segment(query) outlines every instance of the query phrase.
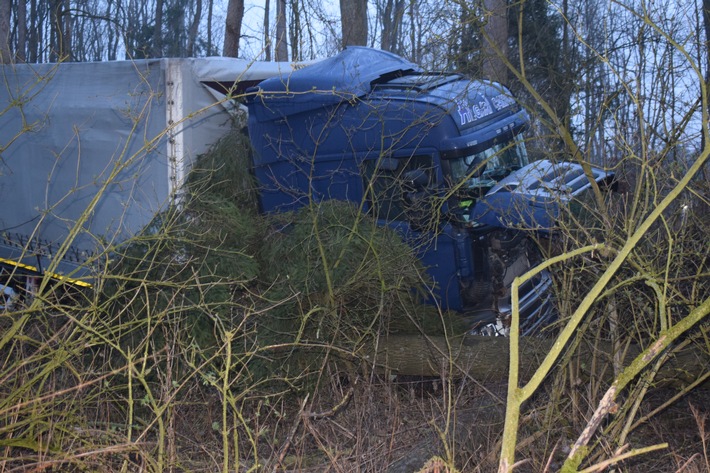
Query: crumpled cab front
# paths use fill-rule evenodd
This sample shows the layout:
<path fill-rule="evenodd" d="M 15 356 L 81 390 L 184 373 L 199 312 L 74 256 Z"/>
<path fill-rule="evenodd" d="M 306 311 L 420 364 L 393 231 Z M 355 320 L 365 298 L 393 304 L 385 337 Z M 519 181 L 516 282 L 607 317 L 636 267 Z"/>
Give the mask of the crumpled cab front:
<path fill-rule="evenodd" d="M 570 206 L 572 202 L 591 189 L 591 181 L 580 164 L 567 162 L 555 163 L 548 160 L 540 160 L 532 163 L 510 174 L 493 187 L 477 202 L 472 210 L 471 220 L 481 223 L 506 228 L 519 228 L 532 229 L 548 232 L 554 228 L 563 209 Z M 593 179 L 603 188 L 612 182 L 615 174 L 595 167 L 591 168 Z"/>

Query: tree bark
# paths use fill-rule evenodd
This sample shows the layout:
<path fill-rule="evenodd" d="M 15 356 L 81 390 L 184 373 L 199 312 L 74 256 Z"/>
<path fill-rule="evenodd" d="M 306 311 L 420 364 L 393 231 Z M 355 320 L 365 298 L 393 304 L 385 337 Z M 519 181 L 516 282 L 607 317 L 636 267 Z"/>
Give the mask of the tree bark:
<path fill-rule="evenodd" d="M 703 0 L 702 6 L 703 10 L 703 21 L 705 36 L 705 51 L 708 51 L 710 47 L 710 0 Z M 706 93 L 710 95 L 710 55 L 706 55 L 706 68 L 705 83 Z M 701 146 L 704 150 L 706 138 L 704 132 L 701 136 Z M 707 181 L 707 169 L 703 168 L 703 173 Z M 708 106 L 708 112 L 710 115 L 710 103 Z"/>
<path fill-rule="evenodd" d="M 27 26 L 27 5 L 25 1 L 20 1 L 17 5 L 17 44 L 15 54 L 17 60 L 22 62 L 26 61 Z"/>
<path fill-rule="evenodd" d="M 0 63 L 7 64 L 12 62 L 12 57 L 10 45 L 10 27 L 11 5 L 11 0 L 0 0 Z"/>
<path fill-rule="evenodd" d="M 271 61 L 272 57 L 271 52 L 270 25 L 270 0 L 265 0 L 264 13 L 264 55 L 265 61 Z"/>
<path fill-rule="evenodd" d="M 368 28 L 367 17 L 367 0 L 340 0 L 341 21 L 342 31 L 342 46 L 345 47 L 351 45 L 367 45 L 367 39 Z"/>
<path fill-rule="evenodd" d="M 61 24 L 63 28 L 62 41 L 62 57 L 68 60 L 73 60 L 73 23 L 71 15 L 71 6 L 69 0 L 64 0 L 63 4 Z"/>
<path fill-rule="evenodd" d="M 63 57 L 62 48 L 62 37 L 63 29 L 61 26 L 62 17 L 61 12 L 62 4 L 62 0 L 49 0 L 49 6 L 50 10 L 49 14 L 50 28 L 50 41 L 49 62 L 57 62 Z"/>
<path fill-rule="evenodd" d="M 286 0 L 276 0 L 277 8 L 276 34 L 275 51 L 275 61 L 288 61 L 288 51 L 286 37 Z"/>
<path fill-rule="evenodd" d="M 484 13 L 487 19 L 484 29 L 486 34 L 486 38 L 483 43 L 483 63 L 482 68 L 484 77 L 497 82 L 507 83 L 507 68 L 502 58 L 507 55 L 508 28 L 507 13 L 507 2 L 504 0 L 484 0 Z"/>
<path fill-rule="evenodd" d="M 225 33 L 223 52 L 223 56 L 230 57 L 236 57 L 238 56 L 241 27 L 244 14 L 244 0 L 229 0 L 227 13 Z"/>
<path fill-rule="evenodd" d="M 106 36 L 107 34 L 107 57 L 109 61 L 116 60 L 116 43 L 115 26 L 112 22 L 108 22 L 107 27 Z M 114 18 L 113 9 L 113 0 L 108 0 L 106 4 L 105 14 L 104 14 L 106 18 Z M 118 12 L 120 11 L 117 7 L 116 11 L 115 18 L 118 18 Z"/>
<path fill-rule="evenodd" d="M 213 9 L 213 0 L 208 0 L 207 17 L 207 44 L 206 46 L 207 56 L 211 56 L 217 54 L 213 52 L 212 36 L 211 27 L 212 29 Z"/>
<path fill-rule="evenodd" d="M 201 20 L 202 10 L 202 0 L 196 0 L 194 16 L 189 28 L 186 52 L 187 57 L 193 57 L 195 52 L 195 47 L 199 26 Z"/>
<path fill-rule="evenodd" d="M 163 10 L 164 0 L 156 0 L 155 19 L 155 25 L 153 33 L 152 57 L 162 57 L 163 54 L 162 49 L 162 34 L 163 14 Z"/>
<path fill-rule="evenodd" d="M 706 49 L 710 47 L 710 0 L 703 0 L 703 21 L 705 36 L 705 45 Z M 706 83 L 710 82 L 710 57 L 706 57 L 707 62 L 706 67 Z"/>
<path fill-rule="evenodd" d="M 38 9 L 37 0 L 30 0 L 30 21 L 32 26 L 29 30 L 28 46 L 29 60 L 28 62 L 38 62 L 39 52 L 38 54 L 39 32 L 42 31 L 40 21 L 38 17 L 37 10 Z"/>
<path fill-rule="evenodd" d="M 389 51 L 394 53 L 398 53 L 403 18 L 405 6 L 403 0 L 386 0 L 386 1 L 380 12 L 380 18 L 382 23 L 381 38 L 381 49 Z"/>
<path fill-rule="evenodd" d="M 491 337 L 469 336 L 452 338 L 448 340 L 444 337 L 391 336 L 379 343 L 377 349 L 372 349 L 366 360 L 376 368 L 396 375 L 435 377 L 445 374 L 457 377 L 466 375 L 482 381 L 507 382 L 509 362 L 509 339 L 504 337 Z M 602 342 L 592 346 L 581 346 L 577 351 L 577 357 L 587 362 L 587 369 L 592 365 L 591 360 L 596 360 L 595 365 L 603 367 L 592 373 L 581 368 L 580 377 L 585 378 L 605 379 L 610 383 L 614 377 L 613 363 L 616 355 L 625 367 L 642 351 L 638 346 L 632 346 L 623 354 L 615 354 L 611 343 Z M 689 383 L 707 370 L 707 359 L 696 350 L 687 350 L 674 354 L 658 373 L 657 381 L 666 383 L 683 382 Z M 532 337 L 522 337 L 520 347 L 520 382 L 526 382 L 536 369 L 543 358 L 551 349 L 555 340 Z"/>
<path fill-rule="evenodd" d="M 301 36 L 302 32 L 301 17 L 299 9 L 298 0 L 290 0 L 291 8 L 291 21 L 289 26 L 291 50 L 291 60 L 295 62 L 302 58 L 300 56 L 301 54 L 300 48 L 301 42 Z"/>

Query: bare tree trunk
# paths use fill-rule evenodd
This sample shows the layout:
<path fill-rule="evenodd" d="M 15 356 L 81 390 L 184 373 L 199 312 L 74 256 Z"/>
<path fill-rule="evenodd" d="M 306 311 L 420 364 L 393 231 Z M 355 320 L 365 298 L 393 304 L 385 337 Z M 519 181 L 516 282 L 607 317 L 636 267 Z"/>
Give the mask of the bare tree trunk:
<path fill-rule="evenodd" d="M 195 11 L 194 16 L 189 28 L 186 52 L 187 57 L 191 57 L 194 56 L 194 50 L 198 32 L 199 24 L 201 20 L 202 10 L 202 0 L 196 0 Z"/>
<path fill-rule="evenodd" d="M 50 43 L 49 62 L 56 62 L 62 57 L 61 46 L 62 41 L 61 14 L 60 12 L 62 4 L 61 0 L 50 0 L 49 4 L 50 10 Z"/>
<path fill-rule="evenodd" d="M 15 53 L 16 60 L 24 62 L 26 59 L 27 27 L 27 4 L 24 0 L 17 3 L 17 45 Z"/>
<path fill-rule="evenodd" d="M 421 35 L 417 34 L 419 30 L 417 21 L 418 17 L 417 4 L 415 0 L 410 0 L 408 12 L 409 19 L 410 41 L 412 50 L 411 52 L 410 59 L 417 63 L 420 62 L 422 53 L 421 42 Z"/>
<path fill-rule="evenodd" d="M 63 58 L 71 60 L 73 48 L 73 24 L 71 14 L 71 9 L 70 0 L 64 0 L 61 15 L 61 23 L 63 30 L 62 39 L 62 46 L 61 50 Z"/>
<path fill-rule="evenodd" d="M 291 49 L 291 57 L 292 61 L 298 61 L 300 56 L 301 32 L 302 30 L 300 13 L 299 9 L 298 0 L 291 0 L 291 21 L 289 26 Z"/>
<path fill-rule="evenodd" d="M 507 379 L 509 367 L 510 340 L 506 337 L 491 337 L 471 336 L 446 338 L 440 336 L 424 337 L 412 335 L 393 335 L 378 341 L 378 347 L 368 352 L 367 359 L 380 369 L 390 370 L 392 374 L 436 377 L 446 374 L 457 377 L 461 375 L 489 381 L 502 381 Z M 612 343 L 597 341 L 594 346 L 580 345 L 577 350 L 579 358 L 589 360 L 596 359 L 598 368 L 595 372 L 579 372 L 580 376 L 609 381 L 613 380 L 615 375 L 613 365 L 615 359 L 627 366 L 641 351 L 640 347 L 632 345 L 622 354 L 617 353 Z M 655 381 L 666 384 L 688 384 L 707 371 L 706 361 L 693 349 L 684 349 L 674 353 L 660 370 Z M 520 341 L 520 380 L 525 383 L 538 367 L 539 363 L 552 348 L 556 340 L 552 338 L 523 337 Z M 588 368 L 594 368 L 590 362 Z"/>
<path fill-rule="evenodd" d="M 116 60 L 116 53 L 114 47 L 115 35 L 114 24 L 109 20 L 107 24 L 107 57 L 109 61 Z M 114 5 L 113 0 L 109 0 L 106 2 L 105 17 L 108 19 L 114 18 L 118 18 L 118 14 L 119 8 L 116 9 L 116 15 L 113 15 L 112 9 Z"/>
<path fill-rule="evenodd" d="M 382 23 L 381 38 L 381 49 L 397 53 L 399 52 L 400 35 L 402 28 L 402 23 L 404 11 L 404 4 L 403 0 L 386 0 L 383 8 L 381 8 L 380 17 Z"/>
<path fill-rule="evenodd" d="M 507 53 L 508 30 L 507 13 L 507 4 L 505 0 L 484 0 L 484 13 L 487 20 L 485 25 L 486 39 L 483 43 L 483 64 L 482 68 L 484 77 L 498 82 L 507 83 L 507 68 L 503 60 Z"/>
<path fill-rule="evenodd" d="M 271 53 L 270 23 L 270 0 L 265 0 L 264 15 L 264 53 L 266 61 L 271 61 L 272 56 Z"/>
<path fill-rule="evenodd" d="M 565 80 L 562 92 L 563 97 L 558 101 L 559 105 L 560 118 L 567 129 L 570 127 L 570 109 L 572 82 L 572 61 L 574 60 L 572 56 L 572 44 L 570 32 L 571 27 L 568 21 L 563 21 L 562 54 L 564 77 Z M 569 19 L 569 0 L 563 0 L 563 18 Z"/>
<path fill-rule="evenodd" d="M 7 64 L 12 62 L 12 56 L 10 46 L 10 27 L 11 5 L 11 0 L 0 0 L 0 63 Z"/>
<path fill-rule="evenodd" d="M 153 33 L 152 57 L 162 57 L 163 54 L 162 49 L 162 39 L 163 17 L 163 12 L 164 0 L 156 0 L 155 13 L 155 25 Z"/>
<path fill-rule="evenodd" d="M 124 27 L 125 29 L 125 59 L 132 59 L 138 52 L 139 46 L 136 39 L 136 33 L 139 27 L 138 22 L 139 13 L 138 10 L 133 8 L 135 0 L 127 0 L 127 5 L 125 9 Z M 145 56 L 146 52 L 143 52 L 143 56 Z"/>
<path fill-rule="evenodd" d="M 342 46 L 345 47 L 351 45 L 367 45 L 368 26 L 367 17 L 367 0 L 340 0 L 341 21 L 342 31 Z"/>
<path fill-rule="evenodd" d="M 32 25 L 28 40 L 28 44 L 29 62 L 33 63 L 38 61 L 38 32 L 41 31 L 37 11 L 37 0 L 31 0 L 30 5 L 30 21 Z"/>
<path fill-rule="evenodd" d="M 710 46 L 710 0 L 703 0 L 703 20 L 705 35 L 705 43 L 706 51 Z M 707 63 L 706 65 L 707 69 L 706 74 L 706 83 L 710 81 L 710 54 L 706 59 Z"/>
<path fill-rule="evenodd" d="M 237 57 L 238 55 L 241 26 L 244 13 L 244 4 L 243 0 L 229 0 L 227 13 L 225 33 L 223 52 L 223 56 L 230 57 Z"/>
<path fill-rule="evenodd" d="M 115 18 L 114 22 L 110 25 L 110 31 L 113 33 L 112 40 L 109 45 L 109 58 L 112 58 L 112 60 L 117 60 L 117 55 L 118 47 L 121 39 L 121 35 L 118 26 L 118 19 L 122 14 L 123 4 L 123 0 L 116 0 L 114 11 L 115 12 L 114 16 L 109 16 L 109 18 Z"/>
<path fill-rule="evenodd" d="M 710 0 L 703 0 L 702 8 L 705 37 L 705 46 L 704 50 L 707 52 L 710 48 Z M 707 59 L 705 81 L 705 87 L 708 94 L 710 94 L 710 54 L 707 54 Z M 705 144 L 706 136 L 702 134 L 702 147 L 704 150 Z M 708 172 L 706 168 L 703 168 L 703 173 L 707 179 L 706 173 Z M 709 109 L 707 113 L 710 113 Z"/>
<path fill-rule="evenodd" d="M 84 16 L 80 16 L 71 20 L 69 25 L 70 33 L 72 37 L 71 52 L 70 56 L 72 61 L 100 61 L 100 47 L 97 41 L 97 36 L 95 33 L 95 27 L 88 22 Z"/>
<path fill-rule="evenodd" d="M 288 61 L 288 50 L 286 38 L 286 0 L 276 0 L 277 8 L 276 36 L 275 53 L 275 61 Z"/>

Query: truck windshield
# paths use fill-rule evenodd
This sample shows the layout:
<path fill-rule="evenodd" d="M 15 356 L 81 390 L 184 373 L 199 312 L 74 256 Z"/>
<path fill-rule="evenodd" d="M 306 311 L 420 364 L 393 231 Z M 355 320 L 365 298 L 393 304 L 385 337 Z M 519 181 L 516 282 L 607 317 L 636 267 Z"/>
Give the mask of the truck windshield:
<path fill-rule="evenodd" d="M 524 142 L 519 137 L 507 142 L 498 144 L 477 153 L 452 159 L 450 161 L 451 177 L 454 184 L 461 184 L 463 188 L 470 188 L 491 187 L 512 172 L 528 164 L 528 160 Z"/>

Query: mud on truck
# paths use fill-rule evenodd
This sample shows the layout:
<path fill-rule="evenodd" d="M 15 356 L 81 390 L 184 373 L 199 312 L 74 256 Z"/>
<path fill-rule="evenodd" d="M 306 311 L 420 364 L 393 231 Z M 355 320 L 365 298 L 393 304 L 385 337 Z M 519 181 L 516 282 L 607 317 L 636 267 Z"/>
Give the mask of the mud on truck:
<path fill-rule="evenodd" d="M 430 301 L 443 309 L 461 312 L 470 322 L 473 333 L 504 336 L 511 311 L 511 282 L 539 261 L 540 254 L 527 229 L 544 233 L 553 227 L 562 207 L 592 186 L 580 164 L 528 160 L 523 134 L 531 119 L 505 86 L 488 81 L 468 79 L 459 74 L 424 71 L 421 67 L 391 53 L 362 47 L 348 47 L 342 53 L 282 77 L 269 78 L 247 92 L 248 128 L 254 148 L 254 172 L 260 184 L 260 205 L 266 213 L 289 211 L 327 199 L 339 199 L 362 205 L 379 223 L 396 229 L 415 249 L 434 283 Z M 521 333 L 530 335 L 556 318 L 551 293 L 551 276 L 544 271 L 519 287 Z M 594 179 L 601 183 L 612 178 L 605 170 L 593 168 Z"/>

